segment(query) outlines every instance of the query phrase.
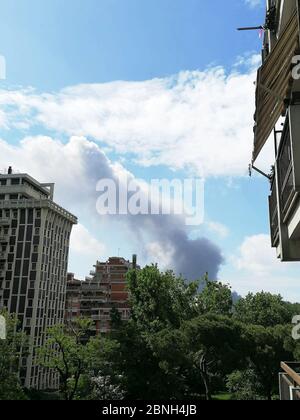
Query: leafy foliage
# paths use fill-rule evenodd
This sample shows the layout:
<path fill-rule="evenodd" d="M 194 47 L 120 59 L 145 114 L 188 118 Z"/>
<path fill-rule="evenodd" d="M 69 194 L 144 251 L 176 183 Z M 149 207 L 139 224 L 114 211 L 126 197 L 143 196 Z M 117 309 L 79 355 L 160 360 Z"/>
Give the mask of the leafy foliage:
<path fill-rule="evenodd" d="M 0 400 L 22 400 L 26 399 L 25 395 L 21 387 L 18 376 L 18 366 L 22 347 L 26 347 L 26 337 L 21 333 L 17 332 L 18 324 L 18 319 L 4 311 L 0 311 L 0 315 L 4 317 L 6 321 L 6 340 L 0 340 Z"/>
<path fill-rule="evenodd" d="M 92 327 L 92 322 L 85 319 L 78 319 L 74 325 L 70 326 L 59 325 L 52 328 L 48 331 L 49 337 L 46 344 L 40 351 L 40 364 L 45 367 L 57 371 L 60 378 L 60 390 L 65 400 L 72 400 L 80 397 L 81 388 L 86 386 L 85 376 L 94 371 L 100 370 L 105 362 L 104 355 L 110 348 L 111 343 L 102 338 L 89 338 Z"/>
<path fill-rule="evenodd" d="M 199 311 L 202 314 L 206 314 L 211 313 L 221 315 L 231 315 L 233 307 L 233 301 L 231 289 L 229 285 L 225 285 L 220 282 L 210 281 L 206 275 L 204 281 L 204 287 L 202 291 L 198 296 L 197 301 L 198 299 Z"/>
<path fill-rule="evenodd" d="M 273 295 L 269 293 L 262 292 L 255 294 L 249 293 L 245 298 L 238 301 L 235 306 L 235 318 L 248 325 L 258 325 L 266 327 L 273 327 L 277 325 L 282 325 L 291 323 L 291 308 L 285 303 L 280 295 Z"/>
<path fill-rule="evenodd" d="M 261 400 L 262 390 L 259 384 L 258 378 L 254 370 L 250 369 L 246 369 L 248 370 L 238 371 L 238 370 L 231 373 L 227 378 L 227 386 L 228 390 L 232 395 L 234 400 L 239 400 L 252 401 Z"/>
<path fill-rule="evenodd" d="M 148 333 L 160 331 L 161 329 L 179 327 L 182 321 L 189 319 L 197 313 L 196 300 L 195 298 L 197 294 L 199 284 L 198 282 L 187 284 L 182 277 L 177 278 L 171 270 L 161 274 L 157 266 L 151 265 L 139 271 L 133 270 L 128 273 L 128 287 L 130 292 L 132 312 L 132 317 L 137 326 L 140 330 Z"/>
<path fill-rule="evenodd" d="M 71 400 L 77 399 L 96 400 L 132 399 L 150 400 L 219 399 L 254 400 L 276 398 L 278 393 L 278 374 L 281 361 L 300 357 L 300 344 L 291 338 L 291 320 L 299 309 L 299 305 L 287 303 L 279 296 L 266 293 L 251 294 L 238 300 L 234 299 L 229 285 L 211 281 L 207 276 L 198 282 L 187 284 L 182 277 L 177 277 L 172 271 L 160 272 L 157 266 L 153 265 L 138 271 L 134 269 L 128 273 L 128 287 L 132 316 L 129 322 L 122 322 L 118 308 L 113 308 L 111 312 L 112 328 L 110 335 L 95 337 L 91 320 L 80 319 L 73 325 L 62 325 L 51 328 L 48 333 L 48 340 L 40 352 L 40 365 L 56 371 L 60 377 L 60 398 Z M 0 399 L 25 398 L 17 379 L 17 363 L 23 337 L 16 332 L 17 321 L 6 314 L 9 326 L 8 340 L 0 343 Z"/>

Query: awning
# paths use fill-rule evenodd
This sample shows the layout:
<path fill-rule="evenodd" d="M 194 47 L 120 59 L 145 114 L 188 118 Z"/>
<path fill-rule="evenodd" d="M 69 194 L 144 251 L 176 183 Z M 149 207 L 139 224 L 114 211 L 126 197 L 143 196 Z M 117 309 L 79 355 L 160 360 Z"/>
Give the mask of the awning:
<path fill-rule="evenodd" d="M 258 71 L 256 93 L 256 106 L 254 134 L 255 134 L 253 157 L 253 163 L 256 159 L 269 137 L 280 116 L 285 114 L 286 108 L 286 104 L 285 100 L 290 97 L 292 84 L 292 59 L 299 48 L 299 33 L 298 14 L 296 9 L 295 12 L 275 46 L 260 69 Z"/>

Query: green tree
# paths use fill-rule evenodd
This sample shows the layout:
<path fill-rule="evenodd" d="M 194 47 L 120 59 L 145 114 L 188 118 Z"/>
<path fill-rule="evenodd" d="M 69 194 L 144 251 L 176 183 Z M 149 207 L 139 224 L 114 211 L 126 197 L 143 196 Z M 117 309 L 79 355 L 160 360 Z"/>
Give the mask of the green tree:
<path fill-rule="evenodd" d="M 111 323 L 111 327 L 112 331 L 117 330 L 122 327 L 122 318 L 120 313 L 118 309 L 114 306 L 113 306 L 110 312 Z"/>
<path fill-rule="evenodd" d="M 280 295 L 273 295 L 270 293 L 261 292 L 256 294 L 249 293 L 246 297 L 238 301 L 235 306 L 235 318 L 244 323 L 250 325 L 258 325 L 266 327 L 273 327 L 277 325 L 283 325 L 291 323 L 291 314 L 288 306 Z"/>
<path fill-rule="evenodd" d="M 106 354 L 110 348 L 111 342 L 105 339 L 90 337 L 93 323 L 85 319 L 79 319 L 71 326 L 58 325 L 48 330 L 48 339 L 45 345 L 39 352 L 40 364 L 46 368 L 55 370 L 59 374 L 60 380 L 60 392 L 65 400 L 73 400 L 80 397 L 80 393 L 83 392 L 82 388 L 88 387 L 91 376 L 96 375 L 106 361 Z"/>
<path fill-rule="evenodd" d="M 237 367 L 243 367 L 246 359 L 246 347 L 243 340 L 243 327 L 229 317 L 217 315 L 206 315 L 184 322 L 179 329 L 167 329 L 152 335 L 150 341 L 153 353 L 158 358 L 160 366 L 169 382 L 168 388 L 174 398 L 187 398 L 193 395 L 199 397 L 204 393 L 207 400 L 212 399 L 213 392 L 225 389 L 225 377 Z"/>
<path fill-rule="evenodd" d="M 151 399 L 159 396 L 160 384 L 157 380 L 158 376 L 157 371 L 157 361 L 153 355 L 148 343 L 138 329 L 135 322 L 132 320 L 113 332 L 113 336 L 119 345 L 117 351 L 111 355 L 109 362 L 111 363 L 112 369 L 115 375 L 121 378 L 121 387 L 126 393 L 126 399 Z"/>
<path fill-rule="evenodd" d="M 292 320 L 294 316 L 296 316 L 300 315 L 300 303 L 294 303 L 286 302 L 286 306 L 290 313 L 290 320 Z"/>
<path fill-rule="evenodd" d="M 202 291 L 198 297 L 199 313 L 204 314 L 213 313 L 219 315 L 231 315 L 233 307 L 233 302 L 231 289 L 229 285 L 222 284 L 221 282 L 217 282 L 209 280 L 207 275 L 204 279 L 204 287 Z"/>
<path fill-rule="evenodd" d="M 120 354 L 113 363 L 117 371 L 122 378 L 124 383 L 123 387 L 127 392 L 127 398 L 148 399 L 169 399 L 182 395 L 180 384 L 180 374 L 175 375 L 173 367 L 175 363 L 167 365 L 166 360 L 161 357 L 162 346 L 161 339 L 167 331 L 171 333 L 165 335 L 164 343 L 170 345 L 168 352 L 174 355 L 174 348 L 171 341 L 166 342 L 172 332 L 179 329 L 183 321 L 190 319 L 198 313 L 197 304 L 198 282 L 186 284 L 183 278 L 175 276 L 173 272 L 169 271 L 161 273 L 156 265 L 146 267 L 142 270 L 133 270 L 128 273 L 127 277 L 132 317 L 131 321 L 114 332 L 113 336 L 120 344 Z"/>
<path fill-rule="evenodd" d="M 293 356 L 291 352 L 286 348 L 285 344 L 286 340 L 290 333 L 290 327 L 280 326 L 265 328 L 266 327 L 255 325 L 257 326 L 246 326 L 246 342 L 248 342 L 248 348 L 249 366 L 255 373 L 258 379 L 258 383 L 261 390 L 261 396 L 270 400 L 271 400 L 274 395 L 278 395 L 278 375 L 280 368 L 280 363 L 285 360 L 290 360 Z"/>
<path fill-rule="evenodd" d="M 240 371 L 235 371 L 229 375 L 228 375 L 226 383 L 228 391 L 231 393 L 234 400 L 245 400 L 250 401 L 261 400 L 262 390 L 260 385 L 259 380 L 254 370 L 250 369 Z"/>
<path fill-rule="evenodd" d="M 246 346 L 244 340 L 242 325 L 229 317 L 214 315 L 208 315 L 194 319 L 185 323 L 182 327 L 189 339 L 188 350 L 191 358 L 194 362 L 194 367 L 198 369 L 202 378 L 206 393 L 206 399 L 211 400 L 213 390 L 213 383 L 218 378 L 224 382 L 224 378 L 239 366 L 244 366 L 246 351 Z"/>
<path fill-rule="evenodd" d="M 157 332 L 165 328 L 170 327 L 178 328 L 184 320 L 190 319 L 197 314 L 196 297 L 198 293 L 199 282 L 187 284 L 182 277 L 176 277 L 172 271 L 168 271 L 164 273 L 160 272 L 157 266 L 146 266 L 143 270 L 133 270 L 128 273 L 127 278 L 130 295 L 130 300 L 132 311 L 132 318 L 140 330 L 148 333 Z"/>
<path fill-rule="evenodd" d="M 164 385 L 165 391 L 165 399 L 185 399 L 194 396 L 198 397 L 205 393 L 204 384 L 199 370 L 195 369 L 195 364 L 190 349 L 190 338 L 183 326 L 179 329 L 165 329 L 151 336 L 150 345 L 153 354 L 157 359 L 157 363 Z"/>
<path fill-rule="evenodd" d="M 21 333 L 17 332 L 18 324 L 18 320 L 15 316 L 11 315 L 4 311 L 0 311 L 0 315 L 4 317 L 6 321 L 6 339 L 2 340 L 0 338 L 0 400 L 22 400 L 26 399 L 25 395 L 20 384 L 18 374 L 18 367 L 20 356 L 21 356 L 20 349 L 26 346 L 26 337 Z"/>

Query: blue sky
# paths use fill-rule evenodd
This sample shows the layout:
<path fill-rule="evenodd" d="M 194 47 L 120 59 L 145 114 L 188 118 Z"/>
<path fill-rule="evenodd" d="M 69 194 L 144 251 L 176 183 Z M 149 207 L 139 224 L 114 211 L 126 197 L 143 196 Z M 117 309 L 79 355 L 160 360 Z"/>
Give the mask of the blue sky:
<path fill-rule="evenodd" d="M 253 23 L 260 23 L 264 12 L 263 8 L 247 8 L 242 0 L 218 1 L 199 0 L 67 0 L 12 0 L 1 4 L 0 51 L 8 60 L 8 81 L 13 84 L 26 86 L 31 85 L 43 90 L 57 89 L 80 83 L 106 82 L 116 80 L 144 80 L 175 74 L 185 69 L 190 70 L 202 68 L 214 63 L 229 66 L 237 56 L 260 48 L 259 37 L 252 33 L 237 34 L 236 27 Z"/>
<path fill-rule="evenodd" d="M 268 184 L 262 177 L 247 178 L 247 166 L 251 158 L 252 124 L 255 72 L 258 65 L 261 43 L 257 32 L 237 33 L 236 27 L 261 24 L 264 18 L 263 2 L 238 0 L 222 1 L 188 0 L 12 0 L 1 5 L 0 28 L 0 54 L 6 57 L 8 78 L 0 83 L 0 168 L 12 164 L 19 170 L 31 173 L 42 181 L 55 181 L 57 186 L 56 200 L 78 216 L 80 223 L 73 234 L 70 267 L 80 277 L 87 275 L 94 261 L 119 253 L 129 259 L 132 253 L 138 253 L 141 263 L 160 262 L 162 267 L 179 270 L 188 276 L 198 270 L 199 276 L 209 269 L 239 292 L 266 290 L 281 293 L 286 299 L 300 300 L 298 288 L 299 264 L 287 265 L 276 261 L 275 251 L 270 248 L 267 204 Z M 188 231 L 172 219 L 164 221 L 117 218 L 100 218 L 95 211 L 96 194 L 95 189 L 96 181 L 107 173 L 115 176 L 129 170 L 132 177 L 150 181 L 153 177 L 184 178 L 204 173 L 206 179 L 205 198 L 205 224 Z M 186 261 L 179 265 L 178 260 L 186 252 Z"/>

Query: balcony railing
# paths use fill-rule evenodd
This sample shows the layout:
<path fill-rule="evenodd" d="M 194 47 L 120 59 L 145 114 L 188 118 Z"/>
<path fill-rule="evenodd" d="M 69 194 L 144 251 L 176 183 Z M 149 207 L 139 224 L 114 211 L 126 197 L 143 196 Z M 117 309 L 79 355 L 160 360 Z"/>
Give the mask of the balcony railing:
<path fill-rule="evenodd" d="M 285 362 L 280 365 L 284 373 L 280 373 L 280 399 L 284 401 L 285 400 L 300 400 L 300 363 L 289 363 Z"/>
<path fill-rule="evenodd" d="M 0 234 L 0 242 L 8 242 L 8 234 Z"/>
<path fill-rule="evenodd" d="M 283 216 L 284 218 L 287 214 L 293 199 L 295 193 L 294 176 L 294 171 L 292 155 L 292 149 L 290 133 L 289 124 L 289 119 L 287 119 L 283 133 L 280 147 L 278 157 L 278 175 L 280 200 Z"/>
<path fill-rule="evenodd" d="M 269 197 L 269 205 L 270 219 L 271 239 L 272 243 L 272 247 L 277 247 L 279 242 L 279 221 L 278 204 L 276 186 L 276 182 L 275 177 L 274 179 L 271 186 L 271 194 Z"/>
<path fill-rule="evenodd" d="M 0 200 L 0 208 L 5 210 L 6 209 L 16 209 L 23 208 L 21 209 L 32 208 L 48 208 L 68 219 L 71 223 L 77 224 L 77 218 L 66 210 L 58 205 L 54 202 L 48 199 L 24 199 L 20 200 Z"/>
<path fill-rule="evenodd" d="M 10 223 L 10 219 L 8 218 L 0 218 L 0 225 L 9 225 Z"/>

